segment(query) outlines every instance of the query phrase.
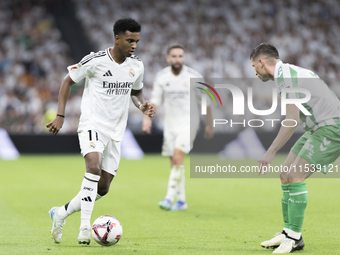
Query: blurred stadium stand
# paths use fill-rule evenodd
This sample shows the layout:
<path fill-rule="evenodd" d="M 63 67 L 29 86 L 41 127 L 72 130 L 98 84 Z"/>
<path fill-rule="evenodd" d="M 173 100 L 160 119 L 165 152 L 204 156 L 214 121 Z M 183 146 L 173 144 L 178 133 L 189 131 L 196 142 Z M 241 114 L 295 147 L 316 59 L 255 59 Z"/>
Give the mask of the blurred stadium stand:
<path fill-rule="evenodd" d="M 166 66 L 165 57 L 165 48 L 167 44 L 174 42 L 182 43 L 186 48 L 186 64 L 199 71 L 207 78 L 256 78 L 249 61 L 249 55 L 252 48 L 264 41 L 272 43 L 277 47 L 284 62 L 293 63 L 313 70 L 330 85 L 331 89 L 340 95 L 340 87 L 337 81 L 340 77 L 340 47 L 340 2 L 336 0 L 288 1 L 250 0 L 180 0 L 168 2 L 152 0 L 139 1 L 135 0 L 116 1 L 104 0 L 60 0 L 6 0 L 0 2 L 0 112 L 0 127 L 4 127 L 11 136 L 46 133 L 44 126 L 55 114 L 60 83 L 67 72 L 66 67 L 79 61 L 84 55 L 113 45 L 112 27 L 115 20 L 125 17 L 133 17 L 142 24 L 141 40 L 136 53 L 143 60 L 145 67 L 145 92 L 148 98 L 155 73 Z M 76 132 L 80 110 L 82 88 L 81 84 L 73 88 L 66 110 L 67 117 L 61 133 L 68 134 Z M 128 126 L 136 134 L 140 134 L 142 117 L 138 110 L 131 106 Z M 162 108 L 155 118 L 154 131 L 162 131 Z M 255 95 L 264 107 L 272 104 L 261 90 Z"/>

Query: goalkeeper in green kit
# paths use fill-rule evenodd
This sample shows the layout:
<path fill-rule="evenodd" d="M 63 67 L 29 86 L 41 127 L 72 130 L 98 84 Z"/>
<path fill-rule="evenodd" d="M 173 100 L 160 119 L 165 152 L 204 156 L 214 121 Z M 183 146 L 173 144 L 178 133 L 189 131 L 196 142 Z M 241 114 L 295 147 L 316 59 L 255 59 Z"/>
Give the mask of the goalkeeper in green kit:
<path fill-rule="evenodd" d="M 259 174 L 266 169 L 273 159 L 276 153 L 290 138 L 300 123 L 306 132 L 295 143 L 283 165 L 283 169 L 289 169 L 289 171 L 281 171 L 280 175 L 282 191 L 282 211 L 284 223 L 283 231 L 270 240 L 262 242 L 261 246 L 267 248 L 276 248 L 273 253 L 277 254 L 288 253 L 298 250 L 303 250 L 305 245 L 301 233 L 308 196 L 307 186 L 305 180 L 316 171 L 327 173 L 333 166 L 334 162 L 340 154 L 340 101 L 322 80 L 312 71 L 290 64 L 282 63 L 276 48 L 270 44 L 262 43 L 252 50 L 250 58 L 257 75 L 262 81 L 275 80 L 275 86 L 287 102 L 296 102 L 307 95 L 300 91 L 309 91 L 310 99 L 302 104 L 286 103 L 286 125 L 281 127 L 276 137 L 267 151 L 259 160 Z"/>

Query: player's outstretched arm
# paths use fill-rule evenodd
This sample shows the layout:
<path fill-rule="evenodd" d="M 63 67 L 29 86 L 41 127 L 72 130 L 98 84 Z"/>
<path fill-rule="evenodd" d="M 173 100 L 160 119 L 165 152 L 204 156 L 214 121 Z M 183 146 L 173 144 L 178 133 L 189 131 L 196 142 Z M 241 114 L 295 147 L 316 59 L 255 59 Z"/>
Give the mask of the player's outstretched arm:
<path fill-rule="evenodd" d="M 206 124 L 204 137 L 209 140 L 209 139 L 213 138 L 214 134 L 214 131 L 212 117 L 211 108 L 209 105 L 207 108 L 206 120 Z"/>
<path fill-rule="evenodd" d="M 286 143 L 291 137 L 295 131 L 300 120 L 299 116 L 300 112 L 296 105 L 286 105 L 286 120 L 287 126 L 281 126 L 281 127 L 276 137 L 267 151 L 258 161 L 259 163 L 258 168 L 258 172 L 260 175 L 262 171 L 262 167 L 265 166 L 269 165 L 273 159 L 275 155 Z"/>
<path fill-rule="evenodd" d="M 52 132 L 55 136 L 59 132 L 63 125 L 64 121 L 66 103 L 69 96 L 71 90 L 71 86 L 75 83 L 70 77 L 68 73 L 64 78 L 59 92 L 58 103 L 58 108 L 57 115 L 50 123 L 46 124 L 46 127 L 49 128 L 49 132 Z"/>
<path fill-rule="evenodd" d="M 143 113 L 143 114 L 148 116 L 151 118 L 153 117 L 156 111 L 156 109 L 155 105 L 150 103 L 147 100 L 144 104 L 143 102 L 144 102 L 143 96 L 142 89 L 138 90 L 133 90 L 132 88 L 131 93 L 131 98 L 135 106 L 140 109 Z"/>

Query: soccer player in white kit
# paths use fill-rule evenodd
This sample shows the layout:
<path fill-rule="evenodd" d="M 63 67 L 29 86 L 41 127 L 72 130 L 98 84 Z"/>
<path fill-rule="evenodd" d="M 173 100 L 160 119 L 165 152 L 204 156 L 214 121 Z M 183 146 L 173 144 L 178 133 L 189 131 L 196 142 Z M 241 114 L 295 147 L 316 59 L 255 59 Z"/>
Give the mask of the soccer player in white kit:
<path fill-rule="evenodd" d="M 201 74 L 184 64 L 184 46 L 177 44 L 169 46 L 167 52 L 167 61 L 169 66 L 158 72 L 154 80 L 152 95 L 150 101 L 156 109 L 164 99 L 164 135 L 162 150 L 162 156 L 170 156 L 171 164 L 171 169 L 168 184 L 167 193 L 164 199 L 158 203 L 161 209 L 168 210 L 186 210 L 187 206 L 185 192 L 185 179 L 183 162 L 186 154 L 188 154 L 192 148 L 195 136 L 190 134 L 190 124 L 195 126 L 191 130 L 197 131 L 199 123 L 190 123 L 190 93 L 196 93 L 201 90 L 190 89 L 190 78 L 203 78 Z M 212 124 L 211 112 L 210 105 L 207 108 L 207 124 L 205 132 L 205 137 L 209 139 L 213 136 L 214 132 Z M 151 134 L 151 121 L 148 116 L 144 116 L 143 125 L 142 129 L 146 134 Z"/>
<path fill-rule="evenodd" d="M 316 171 L 320 171 L 325 174 L 333 168 L 333 164 L 340 154 L 340 101 L 319 76 L 310 70 L 282 62 L 279 57 L 279 53 L 275 47 L 263 42 L 252 51 L 250 58 L 257 75 L 262 81 L 275 80 L 275 86 L 283 98 L 296 100 L 305 97 L 304 93 L 299 93 L 295 89 L 303 89 L 310 93 L 310 99 L 299 107 L 292 103 L 286 105 L 286 125 L 281 127 L 276 137 L 266 152 L 259 160 L 259 171 L 265 171 L 264 168 L 270 164 L 278 150 L 290 139 L 297 127 L 297 123 L 300 123 L 306 132 L 301 136 L 291 149 L 280 173 L 282 193 L 282 212 L 284 223 L 283 231 L 271 239 L 260 243 L 263 248 L 278 248 L 272 253 L 277 254 L 290 253 L 299 250 L 303 250 L 305 245 L 301 233 L 308 200 L 308 192 L 305 180 Z M 281 93 L 289 89 L 295 91 L 282 95 Z"/>
<path fill-rule="evenodd" d="M 127 123 L 129 104 L 130 96 L 135 106 L 139 108 L 143 114 L 153 117 L 155 111 L 153 105 L 144 101 L 142 92 L 143 84 L 144 67 L 142 61 L 137 57 L 133 55 L 140 37 L 141 25 L 132 19 L 127 18 L 116 21 L 113 28 L 115 39 L 114 47 L 85 56 L 79 63 L 68 67 L 69 72 L 62 82 L 59 95 L 58 112 L 56 118 L 46 125 L 55 136 L 63 126 L 66 102 L 72 85 L 86 78 L 81 107 L 81 115 L 78 128 L 78 134 L 81 152 L 85 159 L 86 171 L 79 193 L 68 203 L 60 207 L 53 207 L 49 212 L 52 222 L 52 237 L 56 243 L 60 243 L 62 238 L 62 228 L 67 217 L 75 212 L 81 210 L 81 222 L 78 243 L 83 244 L 89 244 L 91 239 L 91 225 L 90 221 L 95 201 L 103 197 L 108 192 L 112 180 L 116 174 L 120 159 L 120 145 Z"/>

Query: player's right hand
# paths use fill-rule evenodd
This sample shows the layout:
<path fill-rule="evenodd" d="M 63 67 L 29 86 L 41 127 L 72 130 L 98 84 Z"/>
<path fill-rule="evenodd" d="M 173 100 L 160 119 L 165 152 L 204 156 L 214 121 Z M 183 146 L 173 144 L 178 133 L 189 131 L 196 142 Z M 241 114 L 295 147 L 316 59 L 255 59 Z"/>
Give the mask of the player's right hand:
<path fill-rule="evenodd" d="M 151 134 L 152 121 L 151 121 L 150 117 L 146 116 L 144 116 L 142 126 L 142 131 L 147 134 Z"/>
<path fill-rule="evenodd" d="M 46 124 L 46 127 L 49 128 L 49 132 L 54 133 L 52 134 L 57 135 L 60 130 L 62 127 L 64 122 L 64 118 L 62 117 L 56 116 L 50 123 Z"/>
<path fill-rule="evenodd" d="M 273 159 L 275 155 L 275 153 L 270 151 L 268 151 L 257 161 L 259 162 L 258 169 L 258 175 L 263 174 L 268 171 L 268 168 Z"/>
<path fill-rule="evenodd" d="M 150 103 L 147 100 L 146 102 L 140 105 L 140 109 L 143 113 L 145 115 L 149 116 L 150 118 L 154 117 L 155 111 L 156 113 L 156 108 L 154 104 Z"/>

